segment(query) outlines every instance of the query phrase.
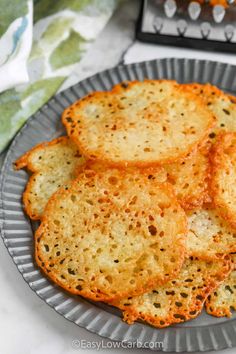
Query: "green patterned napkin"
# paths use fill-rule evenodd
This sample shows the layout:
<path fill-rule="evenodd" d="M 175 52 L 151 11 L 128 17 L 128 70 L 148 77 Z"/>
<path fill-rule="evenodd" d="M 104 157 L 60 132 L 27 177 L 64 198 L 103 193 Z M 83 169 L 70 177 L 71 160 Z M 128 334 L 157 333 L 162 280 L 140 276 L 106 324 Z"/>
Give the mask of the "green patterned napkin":
<path fill-rule="evenodd" d="M 0 121 L 0 152 L 4 149 L 20 127 L 34 113 L 59 89 L 63 82 L 71 73 L 91 44 L 105 25 L 113 12 L 119 0 L 36 0 L 32 3 L 32 0 L 0 0 Z M 32 25 L 32 11 L 33 15 L 34 25 Z"/>

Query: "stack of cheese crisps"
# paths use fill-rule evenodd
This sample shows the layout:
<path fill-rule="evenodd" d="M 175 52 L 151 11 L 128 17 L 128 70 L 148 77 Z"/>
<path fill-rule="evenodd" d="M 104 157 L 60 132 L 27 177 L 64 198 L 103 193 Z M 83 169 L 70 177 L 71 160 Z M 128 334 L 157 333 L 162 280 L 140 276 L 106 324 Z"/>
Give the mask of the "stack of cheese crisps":
<path fill-rule="evenodd" d="M 127 82 L 117 85 L 110 92 L 95 92 L 79 100 L 65 110 L 62 117 L 68 136 L 38 145 L 16 161 L 16 169 L 26 168 L 32 173 L 23 196 L 24 209 L 31 219 L 41 221 L 35 236 L 35 256 L 37 264 L 50 279 L 69 292 L 96 301 L 102 301 L 122 309 L 124 320 L 131 324 L 138 319 L 157 327 L 164 327 L 194 318 L 201 312 L 205 303 L 207 313 L 217 316 L 231 316 L 231 308 L 236 308 L 236 257 L 236 124 L 236 99 L 209 85 L 190 84 L 180 85 L 174 81 L 164 80 L 147 80 L 143 82 Z"/>

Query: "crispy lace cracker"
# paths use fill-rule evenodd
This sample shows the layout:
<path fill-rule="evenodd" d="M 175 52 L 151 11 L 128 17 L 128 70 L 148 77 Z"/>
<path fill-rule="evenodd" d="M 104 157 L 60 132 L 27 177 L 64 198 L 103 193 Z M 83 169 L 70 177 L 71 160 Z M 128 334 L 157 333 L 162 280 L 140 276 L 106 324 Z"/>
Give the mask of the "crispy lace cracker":
<path fill-rule="evenodd" d="M 236 310 L 236 255 L 231 255 L 234 263 L 234 268 L 230 274 L 224 282 L 213 292 L 211 294 L 206 301 L 205 305 L 207 313 L 214 316 L 219 317 L 225 317 L 223 316 L 232 317 L 232 312 L 230 311 Z"/>
<path fill-rule="evenodd" d="M 205 207 L 205 208 L 196 210 L 188 213 L 188 226 L 189 230 L 187 236 L 187 251 L 190 256 L 195 256 L 216 258 L 221 257 L 226 254 L 230 254 L 232 252 L 236 252 L 236 231 L 230 227 L 225 221 L 218 216 L 215 210 Z"/>
<path fill-rule="evenodd" d="M 159 328 L 186 321 L 195 318 L 201 312 L 204 302 L 209 294 L 226 278 L 230 271 L 231 267 L 230 260 L 226 259 L 210 260 L 187 259 L 184 264 L 178 276 L 174 279 L 161 286 L 154 287 L 155 289 L 140 296 L 123 299 L 113 304 L 123 310 L 124 320 L 131 324 L 137 320 L 141 320 Z"/>
<path fill-rule="evenodd" d="M 148 178 L 150 179 L 154 179 L 158 182 L 160 183 L 169 182 L 168 180 L 167 182 L 167 174 L 166 169 L 160 166 L 156 167 L 150 167 L 146 169 L 139 168 L 133 167 L 127 167 L 124 169 L 120 169 L 127 172 L 130 174 L 135 173 L 136 173 L 137 169 L 139 169 L 140 173 L 142 170 L 144 174 L 148 174 Z M 91 160 L 87 160 L 85 164 L 79 168 L 78 168 L 77 172 L 78 174 L 83 170 L 87 170 L 87 169 L 102 173 L 107 170 L 112 168 L 110 166 L 102 163 L 98 161 Z M 113 169 L 116 170 L 116 168 Z"/>
<path fill-rule="evenodd" d="M 30 217 L 30 218 L 35 220 L 40 219 L 48 200 L 56 190 L 76 176 L 78 167 L 84 164 L 84 159 L 81 155 L 76 145 L 67 137 L 62 137 L 53 140 L 50 142 L 43 143 L 38 145 L 29 151 L 16 161 L 15 164 L 16 169 L 26 168 L 33 173 L 30 178 L 23 196 L 23 201 L 26 212 Z"/>
<path fill-rule="evenodd" d="M 236 226 L 236 181 L 236 133 L 223 133 L 218 136 L 217 142 L 214 145 L 212 155 L 212 176 L 210 186 L 210 192 L 211 192 L 214 204 L 217 209 L 218 213 L 225 219 L 235 228 Z"/>
<path fill-rule="evenodd" d="M 206 138 L 215 121 L 212 113 L 206 108 L 201 99 L 173 81 L 167 80 L 160 81 L 156 80 L 147 80 L 143 82 L 134 81 L 117 85 L 109 92 L 95 92 L 76 102 L 63 112 L 63 120 L 69 136 L 73 138 L 86 158 L 104 161 L 117 166 L 133 165 L 142 167 L 175 162 L 179 159 L 184 157 Z"/>
<path fill-rule="evenodd" d="M 186 226 L 186 216 L 175 198 L 171 185 L 166 183 L 160 184 L 153 176 L 153 172 L 135 170 L 131 172 L 115 169 L 101 171 L 83 170 L 69 188 L 62 188 L 53 195 L 46 207 L 41 224 L 36 233 L 36 259 L 38 264 L 52 280 L 71 293 L 81 295 L 97 301 L 110 301 L 134 294 L 140 294 L 152 288 L 158 283 L 163 283 L 177 275 L 183 263 L 185 254 Z"/>
<path fill-rule="evenodd" d="M 172 184 L 177 198 L 184 210 L 191 210 L 202 205 L 204 203 L 209 201 L 208 184 L 210 169 L 208 155 L 210 144 L 205 144 L 200 149 L 195 150 L 186 158 L 178 162 L 172 164 L 164 165 L 162 170 L 160 167 L 158 170 L 153 172 L 158 181 L 161 182 L 167 181 Z M 101 171 L 109 167 L 95 161 L 88 161 L 86 165 L 93 169 Z M 130 171 L 133 169 L 130 166 Z"/>
<path fill-rule="evenodd" d="M 204 144 L 201 148 L 194 151 L 186 158 L 179 162 L 173 164 L 165 165 L 163 166 L 167 172 L 167 179 L 173 186 L 177 197 L 182 207 L 186 210 L 191 210 L 202 205 L 202 204 L 210 201 L 209 196 L 208 189 L 208 185 L 210 173 L 210 167 L 208 154 L 209 152 L 210 144 Z"/>
<path fill-rule="evenodd" d="M 192 92 L 200 97 L 214 115 L 216 118 L 216 125 L 212 130 L 209 135 L 210 138 L 213 142 L 216 135 L 223 131 L 230 132 L 236 132 L 236 97 L 226 94 L 215 86 L 208 84 L 203 85 L 196 83 L 182 85 L 188 88 Z"/>

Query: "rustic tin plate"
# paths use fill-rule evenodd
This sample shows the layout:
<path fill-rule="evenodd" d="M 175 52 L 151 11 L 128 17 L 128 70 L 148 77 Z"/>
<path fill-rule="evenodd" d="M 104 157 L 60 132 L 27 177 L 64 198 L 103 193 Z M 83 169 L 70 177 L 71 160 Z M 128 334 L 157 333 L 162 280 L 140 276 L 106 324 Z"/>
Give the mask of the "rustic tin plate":
<path fill-rule="evenodd" d="M 39 142 L 52 139 L 64 133 L 60 120 L 61 114 L 66 107 L 89 92 L 97 90 L 107 90 L 120 81 L 149 78 L 162 79 L 174 79 L 180 82 L 191 82 L 196 81 L 202 83 L 209 82 L 231 93 L 236 93 L 236 66 L 207 61 L 180 59 L 162 59 L 125 66 L 121 66 L 105 71 L 83 81 L 52 98 L 46 105 L 30 118 L 15 138 L 7 154 L 0 179 L 0 217 L 1 235 L 8 250 L 19 271 L 32 290 L 60 314 L 74 323 L 100 335 L 114 340 L 134 342 L 153 349 L 159 348 L 154 342 L 163 342 L 162 350 L 166 352 L 185 352 L 217 350 L 236 346 L 236 313 L 231 319 L 211 317 L 204 312 L 196 319 L 183 324 L 159 330 L 147 325 L 140 323 L 129 326 L 123 322 L 119 311 L 107 305 L 88 301 L 79 297 L 69 295 L 44 277 L 35 264 L 33 254 L 34 250 L 33 231 L 37 226 L 29 220 L 23 212 L 21 199 L 28 177 L 25 171 L 14 172 L 12 163 L 27 150 Z"/>

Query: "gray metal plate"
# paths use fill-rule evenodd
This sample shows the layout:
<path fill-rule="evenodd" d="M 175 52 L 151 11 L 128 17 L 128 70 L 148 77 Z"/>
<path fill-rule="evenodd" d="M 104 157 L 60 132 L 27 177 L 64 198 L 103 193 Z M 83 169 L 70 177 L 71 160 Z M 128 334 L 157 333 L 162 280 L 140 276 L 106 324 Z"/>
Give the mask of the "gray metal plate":
<path fill-rule="evenodd" d="M 34 261 L 34 248 L 33 231 L 37 225 L 29 220 L 23 212 L 21 197 L 28 179 L 28 174 L 24 171 L 14 172 L 12 164 L 18 157 L 37 143 L 55 138 L 64 132 L 60 119 L 61 114 L 65 108 L 79 98 L 92 91 L 99 90 L 107 90 L 120 81 L 149 78 L 162 79 L 174 79 L 180 82 L 191 82 L 195 81 L 201 83 L 209 82 L 231 93 L 236 92 L 236 66 L 208 61 L 181 59 L 162 59 L 124 66 L 120 66 L 100 73 L 79 83 L 54 97 L 34 115 L 30 118 L 15 138 L 7 154 L 0 179 L 0 219 L 1 235 L 8 250 L 19 271 L 32 290 L 48 304 L 64 317 L 78 325 L 86 328 L 90 331 L 113 340 L 139 342 L 147 344 L 153 349 L 153 342 L 163 342 L 163 351 L 168 352 L 172 351 L 183 352 L 218 350 L 236 346 L 236 313 L 231 319 L 211 317 L 204 312 L 196 319 L 183 324 L 159 330 L 147 325 L 139 323 L 130 326 L 121 321 L 121 313 L 116 309 L 104 304 L 91 302 L 76 296 L 71 296 L 52 283 L 40 272 Z"/>

